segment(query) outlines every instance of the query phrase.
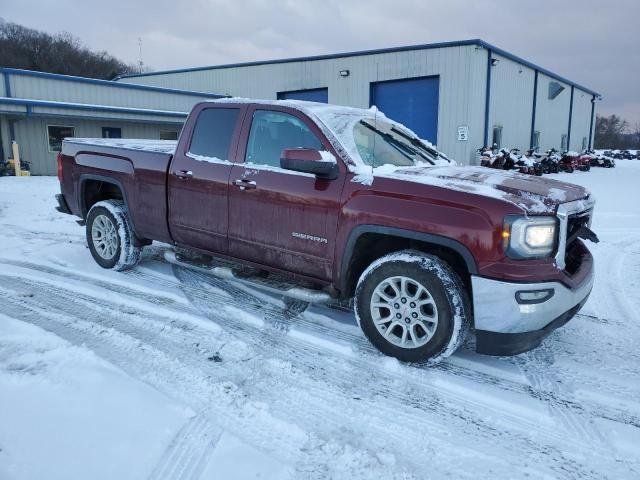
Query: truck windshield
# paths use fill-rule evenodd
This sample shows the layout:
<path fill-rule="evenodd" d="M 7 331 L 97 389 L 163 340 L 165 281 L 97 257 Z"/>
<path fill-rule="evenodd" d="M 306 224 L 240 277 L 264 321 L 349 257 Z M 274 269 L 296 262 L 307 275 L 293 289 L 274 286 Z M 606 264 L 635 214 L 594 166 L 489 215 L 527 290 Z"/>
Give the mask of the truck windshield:
<path fill-rule="evenodd" d="M 410 166 L 427 163 L 434 166 L 438 157 L 438 152 L 424 143 L 418 138 L 408 132 L 385 120 L 362 119 L 354 125 L 353 132 L 355 143 L 361 158 L 365 164 L 375 168 L 387 164 L 398 166 Z"/>

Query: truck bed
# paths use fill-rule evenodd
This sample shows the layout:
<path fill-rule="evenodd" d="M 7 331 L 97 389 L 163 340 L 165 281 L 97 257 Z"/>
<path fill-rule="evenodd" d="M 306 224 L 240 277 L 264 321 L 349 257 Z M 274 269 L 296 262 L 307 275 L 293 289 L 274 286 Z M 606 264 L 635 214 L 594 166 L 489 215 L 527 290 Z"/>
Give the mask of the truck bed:
<path fill-rule="evenodd" d="M 74 214 L 84 217 L 87 213 L 81 202 L 86 196 L 86 182 L 98 181 L 102 178 L 115 180 L 126 197 L 128 205 L 137 205 L 130 213 L 137 235 L 141 238 L 151 238 L 166 241 L 171 240 L 166 221 L 167 215 L 167 171 L 177 145 L 176 141 L 137 139 L 68 138 L 63 141 L 62 151 L 63 157 L 64 183 L 70 182 L 63 191 L 70 193 L 65 197 L 74 201 L 68 204 Z"/>

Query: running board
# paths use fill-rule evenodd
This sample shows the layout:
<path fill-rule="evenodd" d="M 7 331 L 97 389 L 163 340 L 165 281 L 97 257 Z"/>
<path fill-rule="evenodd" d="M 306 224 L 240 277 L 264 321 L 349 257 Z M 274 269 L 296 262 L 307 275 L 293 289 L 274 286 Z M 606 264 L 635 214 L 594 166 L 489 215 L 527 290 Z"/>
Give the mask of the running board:
<path fill-rule="evenodd" d="M 231 268 L 218 266 L 209 268 L 192 264 L 179 260 L 176 256 L 175 252 L 170 250 L 164 250 L 164 256 L 165 260 L 173 264 L 214 276 L 221 279 L 234 281 L 246 285 L 257 288 L 270 293 L 283 296 L 305 302 L 316 304 L 326 304 L 335 301 L 328 293 L 322 291 L 299 287 L 292 287 L 284 283 L 271 281 L 256 277 L 252 280 L 236 276 L 233 272 Z"/>

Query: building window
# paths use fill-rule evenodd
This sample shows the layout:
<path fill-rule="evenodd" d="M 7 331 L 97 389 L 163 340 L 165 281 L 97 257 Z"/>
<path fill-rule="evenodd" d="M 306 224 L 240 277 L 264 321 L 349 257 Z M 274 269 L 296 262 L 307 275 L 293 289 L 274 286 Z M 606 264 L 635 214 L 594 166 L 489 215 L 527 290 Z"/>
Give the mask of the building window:
<path fill-rule="evenodd" d="M 102 127 L 102 138 L 122 138 L 122 129 L 118 127 Z"/>
<path fill-rule="evenodd" d="M 587 137 L 583 137 L 582 140 L 582 149 L 583 151 L 587 150 L 588 142 Z"/>
<path fill-rule="evenodd" d="M 533 143 L 532 147 L 536 152 L 539 151 L 540 145 L 540 132 L 538 131 L 534 131 L 533 139 Z"/>
<path fill-rule="evenodd" d="M 503 127 L 501 126 L 494 126 L 493 128 L 492 143 L 492 148 L 495 149 L 500 149 L 502 146 L 502 133 Z"/>
<path fill-rule="evenodd" d="M 177 140 L 178 136 L 178 132 L 174 131 L 160 131 L 159 135 L 159 139 L 162 140 Z"/>
<path fill-rule="evenodd" d="M 561 149 L 563 152 L 568 150 L 567 139 L 567 134 L 562 134 L 561 139 Z"/>
<path fill-rule="evenodd" d="M 57 126 L 51 125 L 47 127 L 48 140 L 49 152 L 57 152 L 61 151 L 62 141 L 66 138 L 75 136 L 75 128 L 71 126 Z"/>

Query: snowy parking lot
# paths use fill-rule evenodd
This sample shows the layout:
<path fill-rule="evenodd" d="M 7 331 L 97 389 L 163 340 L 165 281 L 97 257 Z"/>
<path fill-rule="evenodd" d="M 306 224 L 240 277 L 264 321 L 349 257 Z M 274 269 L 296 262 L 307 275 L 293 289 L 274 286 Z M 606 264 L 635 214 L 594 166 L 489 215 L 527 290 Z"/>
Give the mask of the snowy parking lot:
<path fill-rule="evenodd" d="M 377 352 L 361 334 L 351 313 L 316 307 L 301 313 L 265 293 L 163 262 L 161 245 L 146 248 L 143 260 L 135 270 L 124 273 L 103 270 L 94 263 L 76 219 L 53 210 L 59 182 L 54 177 L 0 178 L 0 479 L 199 479 L 522 478 L 623 479 L 640 478 L 640 166 L 640 161 L 620 161 L 617 168 L 550 176 L 587 186 L 598 200 L 593 227 L 602 242 L 590 246 L 596 259 L 596 282 L 591 298 L 577 317 L 550 336 L 538 350 L 510 358 L 479 356 L 467 345 L 438 366 L 428 368 L 402 364 Z"/>

